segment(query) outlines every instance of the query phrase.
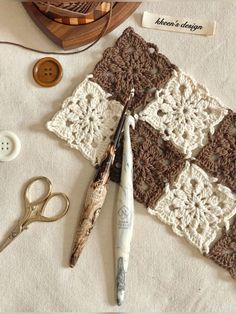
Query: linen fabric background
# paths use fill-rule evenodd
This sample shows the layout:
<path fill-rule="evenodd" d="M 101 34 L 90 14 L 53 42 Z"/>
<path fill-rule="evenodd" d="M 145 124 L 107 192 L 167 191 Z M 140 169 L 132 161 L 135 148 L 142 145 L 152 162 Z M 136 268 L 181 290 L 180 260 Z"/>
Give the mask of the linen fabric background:
<path fill-rule="evenodd" d="M 0 129 L 14 130 L 21 139 L 22 151 L 18 158 L 11 162 L 0 163 L 0 241 L 22 214 L 24 209 L 22 194 L 26 182 L 34 176 L 44 175 L 51 179 L 54 191 L 66 192 L 71 201 L 71 207 L 67 216 L 63 219 L 54 223 L 33 224 L 0 255 L 1 274 L 0 287 L 0 311 L 40 312 L 59 311 L 90 311 L 94 312 L 141 311 L 221 311 L 232 312 L 236 310 L 236 283 L 226 271 L 204 257 L 183 239 L 174 235 L 170 228 L 148 214 L 143 205 L 135 203 L 135 223 L 127 281 L 127 291 L 124 305 L 119 309 L 115 304 L 114 255 L 113 251 L 114 237 L 114 216 L 116 205 L 116 197 L 118 186 L 114 183 L 110 183 L 109 192 L 100 217 L 78 262 L 74 269 L 68 268 L 68 264 L 73 237 L 88 185 L 94 174 L 94 169 L 86 159 L 77 151 L 69 148 L 46 129 L 45 124 L 60 108 L 62 103 L 93 68 L 100 59 L 105 48 L 112 46 L 127 26 L 131 26 L 147 41 L 156 43 L 160 51 L 187 73 L 209 88 L 211 94 L 221 99 L 226 106 L 236 110 L 235 93 L 236 65 L 235 61 L 236 35 L 236 7 L 234 0 L 222 1 L 165 0 L 143 3 L 135 13 L 124 23 L 86 52 L 72 56 L 57 56 L 63 67 L 64 72 L 62 81 L 56 86 L 48 89 L 39 87 L 32 79 L 32 67 L 42 55 L 10 46 L 0 45 Z M 8 40 L 44 50 L 59 50 L 56 46 L 36 27 L 24 10 L 19 2 L 3 0 L 0 3 L 0 40 Z M 214 37 L 204 37 L 145 29 L 141 27 L 141 17 L 144 10 L 161 14 L 200 19 L 212 19 L 217 21 L 217 31 Z"/>

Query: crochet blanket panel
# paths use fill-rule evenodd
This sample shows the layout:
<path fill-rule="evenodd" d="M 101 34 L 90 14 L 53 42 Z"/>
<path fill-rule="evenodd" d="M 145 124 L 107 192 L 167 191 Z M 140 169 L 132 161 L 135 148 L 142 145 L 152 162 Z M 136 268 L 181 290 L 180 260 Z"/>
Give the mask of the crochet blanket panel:
<path fill-rule="evenodd" d="M 134 160 L 134 198 L 144 204 L 150 213 L 171 227 L 175 234 L 185 238 L 202 253 L 229 271 L 232 276 L 236 277 L 236 242 L 235 233 L 236 223 L 234 217 L 236 213 L 236 114 L 224 106 L 218 99 L 211 96 L 206 88 L 175 66 L 164 56 L 160 54 L 156 45 L 148 43 L 128 27 L 117 41 L 114 47 L 108 48 L 94 70 L 78 87 L 72 96 L 65 101 L 61 108 L 47 125 L 48 129 L 64 140 L 73 148 L 77 149 L 95 165 L 101 160 L 116 126 L 122 110 L 122 105 L 133 86 L 136 93 L 131 109 L 137 121 L 135 130 L 131 130 L 131 137 Z M 122 142 L 117 153 L 111 176 L 114 181 L 119 182 L 122 160 Z"/>

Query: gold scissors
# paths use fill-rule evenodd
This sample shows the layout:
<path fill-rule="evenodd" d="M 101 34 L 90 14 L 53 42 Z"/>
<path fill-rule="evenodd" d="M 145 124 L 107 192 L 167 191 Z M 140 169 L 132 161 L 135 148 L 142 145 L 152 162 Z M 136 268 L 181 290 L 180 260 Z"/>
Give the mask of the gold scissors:
<path fill-rule="evenodd" d="M 24 192 L 25 208 L 25 212 L 24 216 L 20 219 L 15 227 L 11 231 L 0 246 L 0 253 L 4 249 L 19 235 L 25 230 L 27 229 L 28 225 L 34 222 L 53 222 L 58 220 L 65 216 L 68 211 L 70 203 L 68 197 L 63 193 L 52 193 L 52 184 L 48 178 L 41 176 L 30 180 Z M 65 203 L 64 208 L 59 213 L 49 217 L 44 216 L 44 212 L 48 204 L 51 199 L 56 198 L 54 197 L 59 197 L 63 199 Z M 40 181 L 43 182 L 46 188 L 46 192 L 40 197 L 36 201 L 31 201 L 29 196 L 30 194 L 30 190 L 35 183 Z"/>

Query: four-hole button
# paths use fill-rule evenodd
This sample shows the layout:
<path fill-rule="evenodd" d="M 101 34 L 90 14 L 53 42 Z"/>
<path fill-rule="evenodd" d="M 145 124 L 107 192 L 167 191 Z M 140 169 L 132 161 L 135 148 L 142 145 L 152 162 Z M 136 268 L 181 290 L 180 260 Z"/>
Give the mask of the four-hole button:
<path fill-rule="evenodd" d="M 0 131 L 0 161 L 10 161 L 14 159 L 19 155 L 21 147 L 21 144 L 19 139 L 17 135 L 11 131 L 3 130 L 4 131 Z"/>
<path fill-rule="evenodd" d="M 62 77 L 62 73 L 63 73 L 61 65 L 56 59 L 49 57 L 45 57 L 47 58 L 43 58 L 36 62 L 33 69 L 33 76 L 35 80 L 40 86 L 47 87 L 51 87 L 59 83 Z"/>

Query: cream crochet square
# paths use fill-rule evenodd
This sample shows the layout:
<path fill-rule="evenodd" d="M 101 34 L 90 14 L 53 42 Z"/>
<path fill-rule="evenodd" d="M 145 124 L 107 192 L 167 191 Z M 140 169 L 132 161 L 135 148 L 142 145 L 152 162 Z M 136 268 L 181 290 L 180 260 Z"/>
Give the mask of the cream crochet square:
<path fill-rule="evenodd" d="M 163 89 L 157 90 L 155 100 L 151 101 L 143 111 L 139 115 L 141 120 L 148 122 L 151 126 L 160 131 L 165 140 L 171 140 L 180 150 L 186 154 L 186 157 L 190 157 L 194 154 L 194 150 L 203 146 L 206 141 L 208 133 L 214 134 L 215 128 L 228 112 L 228 110 L 217 99 L 210 96 L 207 89 L 198 83 L 194 79 L 179 70 L 174 72 L 172 78 Z"/>
<path fill-rule="evenodd" d="M 216 179 L 211 177 L 195 164 L 190 164 L 188 161 L 185 168 L 179 176 L 177 180 L 172 187 L 167 186 L 163 195 L 159 200 L 153 209 L 149 208 L 149 213 L 156 216 L 165 223 L 172 226 L 173 231 L 179 236 L 183 236 L 195 246 L 203 253 L 208 253 L 210 245 L 216 237 L 218 231 L 225 225 L 227 230 L 229 227 L 229 220 L 236 212 L 236 195 L 231 192 L 227 187 L 216 183 Z"/>
<path fill-rule="evenodd" d="M 70 147 L 78 149 L 84 156 L 86 158 L 91 161 L 93 165 L 97 164 L 101 159 L 107 148 L 116 127 L 122 111 L 122 105 L 117 101 L 110 99 L 110 94 L 105 92 L 99 85 L 91 81 L 92 75 L 89 75 L 82 83 L 78 85 L 72 96 L 66 99 L 63 104 L 62 107 L 47 124 L 47 128 L 69 144 Z"/>

